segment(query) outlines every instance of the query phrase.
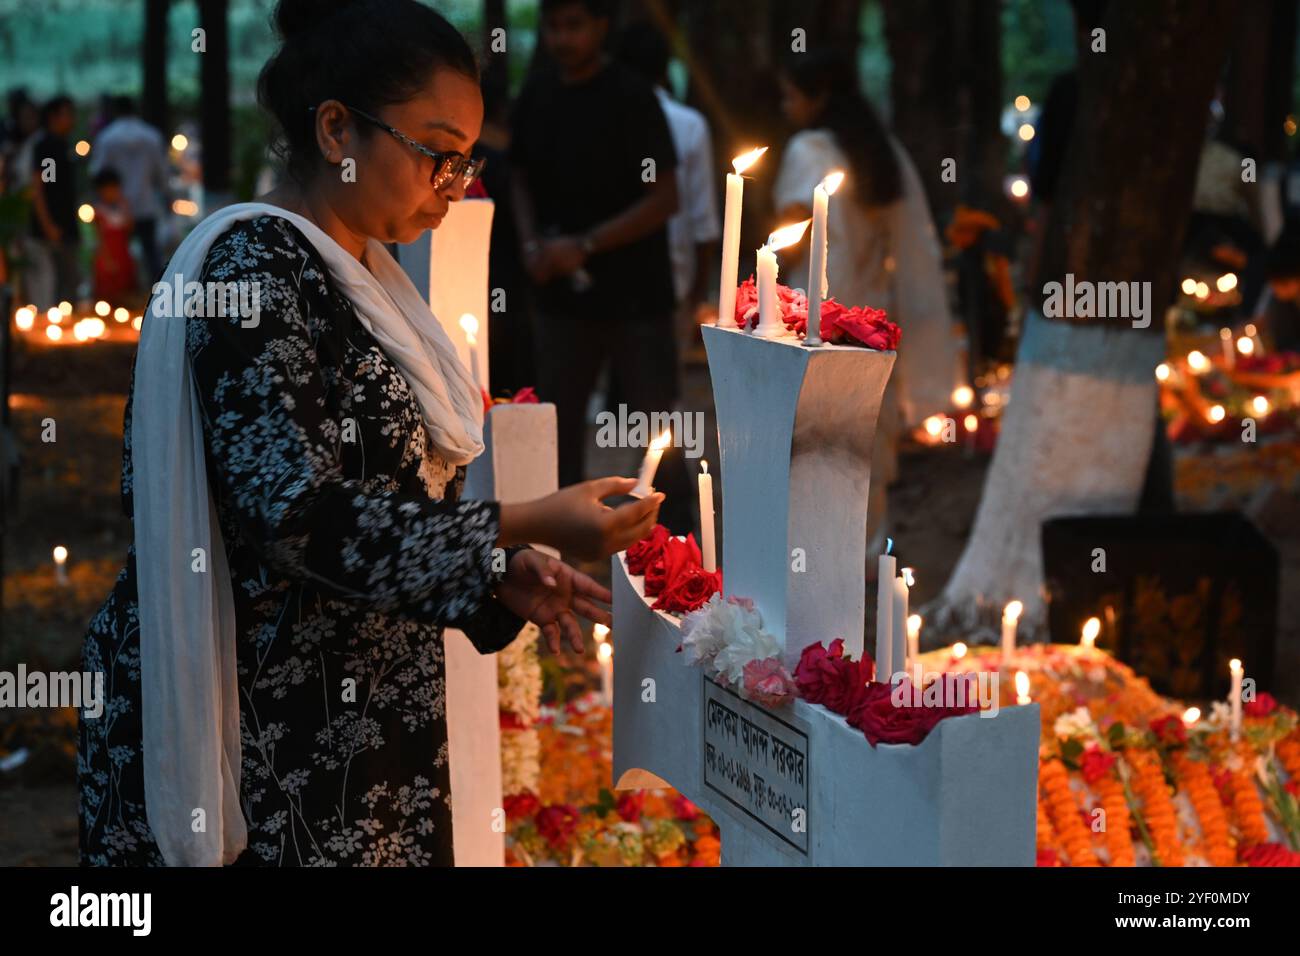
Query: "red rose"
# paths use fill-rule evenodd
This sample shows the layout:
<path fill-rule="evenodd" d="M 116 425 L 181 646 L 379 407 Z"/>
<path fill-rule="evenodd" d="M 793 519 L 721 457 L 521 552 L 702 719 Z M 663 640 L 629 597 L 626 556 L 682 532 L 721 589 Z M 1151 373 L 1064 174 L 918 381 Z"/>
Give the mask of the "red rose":
<path fill-rule="evenodd" d="M 672 799 L 671 804 L 675 819 L 685 821 L 694 821 L 701 815 L 698 807 L 686 797 L 680 794 L 676 794 Z"/>
<path fill-rule="evenodd" d="M 666 543 L 671 537 L 669 530 L 661 524 L 656 524 L 648 535 L 628 548 L 626 552 L 627 567 L 630 574 L 645 575 L 649 565 L 660 556 Z"/>
<path fill-rule="evenodd" d="M 521 793 L 510 795 L 504 798 L 504 808 L 509 820 L 519 820 L 532 816 L 541 806 L 538 799 L 533 793 L 526 791 Z"/>
<path fill-rule="evenodd" d="M 712 595 L 722 590 L 722 578 L 721 571 L 708 572 L 698 565 L 688 565 L 663 587 L 651 609 L 680 612 L 689 612 L 697 609 L 707 602 Z"/>
<path fill-rule="evenodd" d="M 1090 745 L 1083 754 L 1080 761 L 1081 771 L 1086 781 L 1090 784 L 1095 784 L 1106 776 L 1116 761 L 1116 756 L 1112 753 L 1103 752 L 1095 745 Z"/>
<path fill-rule="evenodd" d="M 819 642 L 815 642 L 804 649 L 794 675 L 800 696 L 811 703 L 819 704 L 838 714 L 846 714 L 854 702 L 865 690 L 874 673 L 874 663 L 868 654 L 864 654 L 861 660 L 853 661 L 843 655 L 843 638 L 836 638 L 827 649 Z"/>
<path fill-rule="evenodd" d="M 745 695 L 750 699 L 766 707 L 778 707 L 789 703 L 796 695 L 796 687 L 791 676 L 778 658 L 773 657 L 760 660 L 752 660 L 744 665 L 742 678 Z"/>
<path fill-rule="evenodd" d="M 512 403 L 539 403 L 540 401 L 533 386 L 527 386 L 517 391 L 512 398 Z"/>
<path fill-rule="evenodd" d="M 615 809 L 620 818 L 627 822 L 635 822 L 639 820 L 642 814 L 645 797 L 644 791 L 630 791 L 620 794 L 616 803 Z"/>
<path fill-rule="evenodd" d="M 1300 854 L 1293 851 L 1281 844 L 1275 843 L 1267 843 L 1244 847 L 1240 847 L 1238 851 L 1238 857 L 1240 861 L 1251 867 L 1293 867 L 1300 866 Z"/>
<path fill-rule="evenodd" d="M 684 541 L 670 536 L 666 542 L 659 556 L 647 567 L 645 575 L 645 595 L 656 596 L 673 582 L 680 573 L 687 568 L 701 566 L 702 556 L 691 532 Z"/>
<path fill-rule="evenodd" d="M 1278 704 L 1274 697 L 1268 692 L 1260 692 L 1255 700 L 1243 703 L 1243 714 L 1254 717 L 1266 717 L 1272 714 L 1277 708 Z"/>
<path fill-rule="evenodd" d="M 910 679 L 903 678 L 898 687 L 903 702 L 901 706 L 894 702 L 894 684 L 872 682 L 846 717 L 849 724 L 863 731 L 872 746 L 883 743 L 916 745 L 921 742 L 942 719 L 977 712 L 977 706 L 931 706 L 911 704 L 914 692 Z"/>
<path fill-rule="evenodd" d="M 889 321 L 884 310 L 867 307 L 856 307 L 844 309 L 832 310 L 832 319 L 828 323 L 823 309 L 822 336 L 827 342 L 855 344 L 878 350 L 896 350 L 901 336 L 901 331 L 897 325 Z"/>
<path fill-rule="evenodd" d="M 561 849 L 576 830 L 579 817 L 577 809 L 570 805 L 557 804 L 546 807 L 537 812 L 535 822 L 539 833 L 553 849 Z"/>
<path fill-rule="evenodd" d="M 1166 745 L 1178 745 L 1185 744 L 1187 739 L 1186 729 L 1182 719 L 1174 715 L 1168 715 L 1151 723 L 1150 728 L 1157 740 Z"/>
<path fill-rule="evenodd" d="M 746 316 L 750 309 L 758 310 L 758 294 L 756 284 L 752 275 L 737 287 L 734 321 L 739 328 L 743 329 L 746 325 Z M 756 327 L 758 322 L 757 310 L 749 321 L 750 328 Z"/>

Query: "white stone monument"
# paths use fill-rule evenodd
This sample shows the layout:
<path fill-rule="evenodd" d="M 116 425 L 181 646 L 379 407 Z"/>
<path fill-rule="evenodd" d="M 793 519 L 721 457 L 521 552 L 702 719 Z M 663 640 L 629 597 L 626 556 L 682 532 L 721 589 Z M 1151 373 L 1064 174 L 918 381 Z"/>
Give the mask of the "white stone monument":
<path fill-rule="evenodd" d="M 1036 704 L 1002 709 L 992 718 L 975 714 L 945 719 L 918 745 L 870 745 L 861 731 L 825 708 L 798 700 L 789 708 L 768 709 L 749 702 L 686 663 L 680 652 L 680 620 L 650 608 L 641 577 L 627 574 L 625 553 L 612 557 L 614 604 L 614 783 L 619 789 L 673 785 L 720 825 L 723 865 L 1034 865 L 1039 708 Z M 805 645 L 841 637 L 859 653 L 863 642 L 866 513 L 872 445 L 880 402 L 895 354 L 845 346 L 804 347 L 792 338 L 765 339 L 729 328 L 703 328 L 718 417 L 724 516 L 723 570 L 725 594 L 752 598 L 792 672 Z"/>
<path fill-rule="evenodd" d="M 454 858 L 457 866 L 504 866 L 504 831 L 497 656 L 480 654 L 462 631 L 448 628 L 445 632 L 446 705 L 452 794 Z M 399 249 L 399 261 L 429 302 L 432 310 L 483 387 L 488 389 L 488 254 L 493 206 L 491 200 L 466 200 L 451 204 L 440 228 Z M 484 422 L 485 452 L 468 467 L 463 497 L 510 503 L 535 499 L 554 492 L 559 486 L 555 407 L 548 403 L 495 405 Z M 478 320 L 477 344 L 471 348 L 459 318 L 468 312 Z"/>

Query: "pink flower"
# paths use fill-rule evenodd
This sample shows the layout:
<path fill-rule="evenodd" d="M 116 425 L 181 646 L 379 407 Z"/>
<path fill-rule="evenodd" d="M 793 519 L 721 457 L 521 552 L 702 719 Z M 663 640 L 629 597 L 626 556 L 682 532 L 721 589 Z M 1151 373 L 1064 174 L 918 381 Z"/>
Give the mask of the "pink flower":
<path fill-rule="evenodd" d="M 796 695 L 796 688 L 792 677 L 778 658 L 771 657 L 748 662 L 743 668 L 743 688 L 748 698 L 766 707 L 778 707 L 789 703 Z"/>

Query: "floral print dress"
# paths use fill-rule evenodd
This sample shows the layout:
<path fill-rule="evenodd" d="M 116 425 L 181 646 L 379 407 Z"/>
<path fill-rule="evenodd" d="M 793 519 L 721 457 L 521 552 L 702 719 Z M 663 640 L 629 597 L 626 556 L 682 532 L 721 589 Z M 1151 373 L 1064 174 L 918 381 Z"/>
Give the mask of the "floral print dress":
<path fill-rule="evenodd" d="M 234 592 L 242 751 L 241 806 L 250 832 L 238 865 L 451 865 L 452 857 L 443 626 L 460 627 L 482 654 L 504 648 L 526 623 L 496 600 L 493 552 L 499 531 L 498 503 L 459 500 L 465 473 L 441 460 L 427 438 L 413 392 L 336 288 L 313 245 L 285 219 L 266 216 L 237 223 L 212 246 L 200 280 L 260 283 L 260 322 L 247 328 L 234 318 L 187 318 L 187 346 L 202 409 L 209 481 L 216 504 Z M 81 861 L 88 865 L 164 865 L 146 818 L 142 756 L 139 619 L 134 545 L 110 595 L 92 621 L 84 644 L 83 667 L 105 673 L 105 710 L 100 718 L 80 720 L 78 763 Z M 149 503 L 132 501 L 131 395 L 127 396 L 122 491 L 126 515 Z"/>

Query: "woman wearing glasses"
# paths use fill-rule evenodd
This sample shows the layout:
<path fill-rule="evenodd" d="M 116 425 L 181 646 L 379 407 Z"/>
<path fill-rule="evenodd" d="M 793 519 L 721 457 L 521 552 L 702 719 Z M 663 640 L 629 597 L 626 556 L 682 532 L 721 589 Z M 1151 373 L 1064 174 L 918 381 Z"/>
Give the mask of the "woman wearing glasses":
<path fill-rule="evenodd" d="M 195 229 L 169 262 L 146 315 L 126 410 L 122 499 L 136 531 L 127 563 L 84 642 L 84 668 L 105 674 L 103 714 L 80 721 L 81 852 L 88 865 L 446 865 L 452 862 L 442 629 L 458 626 L 484 654 L 501 649 L 532 619 L 556 652 L 562 636 L 580 652 L 579 616 L 608 623 L 609 592 L 571 567 L 525 546 L 538 541 L 583 558 L 604 557 L 647 534 L 658 514 L 659 494 L 611 510 L 600 499 L 630 490 L 634 479 L 601 478 L 521 506 L 460 499 L 466 464 L 482 450 L 482 400 L 446 336 L 382 244 L 411 241 L 438 224 L 480 171 L 467 158 L 483 119 L 476 64 L 468 45 L 442 17 L 414 0 L 282 0 L 275 14 L 283 45 L 261 73 L 259 99 L 281 124 L 285 183 L 259 201 L 216 211 Z"/>

